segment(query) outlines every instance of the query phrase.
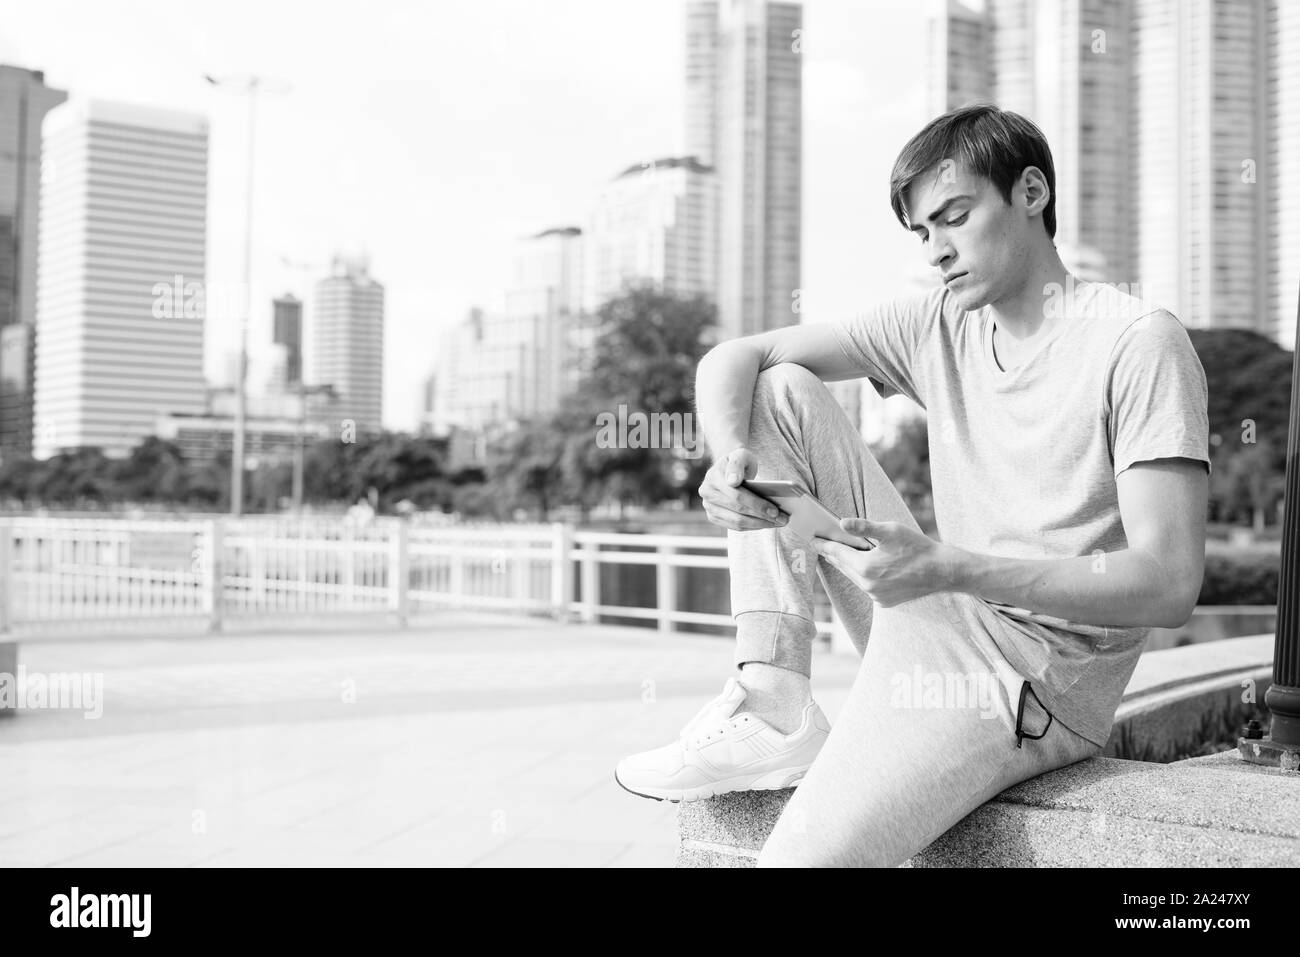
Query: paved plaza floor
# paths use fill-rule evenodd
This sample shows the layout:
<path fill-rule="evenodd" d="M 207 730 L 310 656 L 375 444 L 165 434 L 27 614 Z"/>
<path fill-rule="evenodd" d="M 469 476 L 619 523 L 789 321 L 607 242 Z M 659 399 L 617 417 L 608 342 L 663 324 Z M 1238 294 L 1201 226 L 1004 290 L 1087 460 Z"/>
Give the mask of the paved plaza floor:
<path fill-rule="evenodd" d="M 557 623 L 536 618 L 450 613 L 402 631 L 359 625 L 310 631 L 21 641 L 18 661 L 28 674 L 102 674 L 102 716 L 89 719 L 74 709 L 21 709 L 0 719 L 0 866 L 672 866 L 676 847 L 676 805 L 636 797 L 618 787 L 611 773 L 620 756 L 667 743 L 705 701 L 717 694 L 731 667 L 732 642 L 724 637 L 664 634 L 645 628 Z M 856 672 L 857 659 L 819 647 L 814 662 L 814 695 L 833 722 Z"/>

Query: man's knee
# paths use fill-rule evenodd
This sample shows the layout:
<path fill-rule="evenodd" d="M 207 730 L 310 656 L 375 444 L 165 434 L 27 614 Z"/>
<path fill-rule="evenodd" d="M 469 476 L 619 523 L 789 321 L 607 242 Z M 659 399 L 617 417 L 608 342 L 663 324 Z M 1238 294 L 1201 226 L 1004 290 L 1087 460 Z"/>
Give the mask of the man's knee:
<path fill-rule="evenodd" d="M 755 398 L 764 395 L 776 397 L 786 394 L 814 393 L 818 390 L 827 391 L 823 382 L 812 372 L 805 367 L 796 363 L 782 362 L 768 367 L 760 371 L 756 379 L 755 388 Z"/>

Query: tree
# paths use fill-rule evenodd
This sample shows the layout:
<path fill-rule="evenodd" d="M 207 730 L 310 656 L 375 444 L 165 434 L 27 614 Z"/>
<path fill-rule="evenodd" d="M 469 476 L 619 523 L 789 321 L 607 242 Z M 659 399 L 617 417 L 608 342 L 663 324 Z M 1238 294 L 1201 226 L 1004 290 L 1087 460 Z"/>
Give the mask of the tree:
<path fill-rule="evenodd" d="M 1214 457 L 1214 469 L 1211 474 L 1211 495 L 1216 507 L 1214 514 L 1218 520 L 1234 521 L 1249 520 L 1256 532 L 1264 532 L 1267 515 L 1274 512 L 1285 491 L 1285 476 L 1271 464 L 1277 456 L 1268 439 L 1260 442 L 1237 447 L 1228 447 L 1228 451 Z"/>
<path fill-rule="evenodd" d="M 543 419 L 521 421 L 518 427 L 505 433 L 490 446 L 489 473 L 510 507 L 536 505 L 540 521 L 548 521 L 549 511 L 559 497 L 562 484 L 562 459 L 565 447 L 564 436 L 555 429 L 552 421 Z"/>
<path fill-rule="evenodd" d="M 1234 329 L 1190 329 L 1188 333 L 1205 371 L 1208 391 L 1208 413 L 1210 432 L 1223 443 L 1249 444 L 1252 439 L 1271 448 L 1269 467 L 1284 471 L 1289 416 L 1293 354 L 1266 337 L 1250 330 Z"/>
<path fill-rule="evenodd" d="M 933 511 L 928 432 L 928 422 L 924 416 L 915 416 L 903 421 L 892 441 L 873 450 L 880 465 L 923 528 L 932 524 Z"/>
<path fill-rule="evenodd" d="M 155 436 L 148 436 L 135 446 L 126 458 L 113 461 L 108 470 L 109 495 L 113 500 L 135 502 L 182 502 L 187 498 L 189 477 L 184 457 L 179 447 L 173 443 Z"/>
<path fill-rule="evenodd" d="M 678 461 L 669 448 L 654 448 L 621 441 L 608 448 L 597 443 L 598 418 L 603 414 L 628 423 L 635 414 L 651 421 L 684 423 L 683 416 L 693 416 L 695 372 L 716 324 L 716 307 L 702 296 L 683 298 L 646 284 L 629 286 L 624 294 L 603 304 L 597 312 L 590 367 L 575 393 L 567 397 L 554 425 L 564 437 L 560 459 L 566 501 L 577 502 L 585 512 L 595 502 L 613 497 L 619 504 L 621 514 L 626 502 L 653 504 L 680 494 L 673 470 Z"/>
<path fill-rule="evenodd" d="M 76 447 L 51 456 L 47 461 L 47 469 L 40 495 L 40 500 L 47 503 L 75 506 L 89 504 L 104 505 L 111 497 L 108 493 L 112 483 L 109 477 L 110 462 L 99 447 Z"/>
<path fill-rule="evenodd" d="M 1293 355 L 1265 336 L 1245 329 L 1192 330 L 1187 330 L 1205 371 L 1209 395 L 1208 409 L 1212 454 L 1210 517 L 1217 521 L 1251 520 L 1256 529 L 1261 531 L 1284 491 Z"/>

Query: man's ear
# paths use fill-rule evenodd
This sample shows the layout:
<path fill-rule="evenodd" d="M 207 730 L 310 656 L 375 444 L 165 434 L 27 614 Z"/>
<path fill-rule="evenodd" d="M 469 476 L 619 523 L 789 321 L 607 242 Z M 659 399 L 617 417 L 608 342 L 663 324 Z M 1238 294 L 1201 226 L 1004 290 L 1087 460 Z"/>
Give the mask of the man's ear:
<path fill-rule="evenodd" d="M 1027 212 L 1031 214 L 1041 214 L 1045 209 L 1051 197 L 1049 188 L 1045 177 L 1039 168 L 1035 166 L 1028 166 L 1022 172 L 1017 188 L 1024 193 Z"/>

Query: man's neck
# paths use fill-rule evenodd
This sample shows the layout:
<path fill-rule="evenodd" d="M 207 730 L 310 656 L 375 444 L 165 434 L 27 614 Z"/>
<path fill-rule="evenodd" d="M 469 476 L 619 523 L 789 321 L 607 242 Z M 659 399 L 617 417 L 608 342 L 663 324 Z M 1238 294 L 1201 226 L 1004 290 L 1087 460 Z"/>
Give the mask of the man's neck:
<path fill-rule="evenodd" d="M 1040 259 L 1018 291 L 1000 301 L 990 304 L 990 311 L 998 329 L 1011 339 L 1020 342 L 1031 339 L 1057 320 L 1048 318 L 1053 311 L 1045 308 L 1052 294 L 1059 296 L 1067 294 L 1076 284 L 1065 268 L 1054 248 L 1049 248 L 1046 256 Z"/>

